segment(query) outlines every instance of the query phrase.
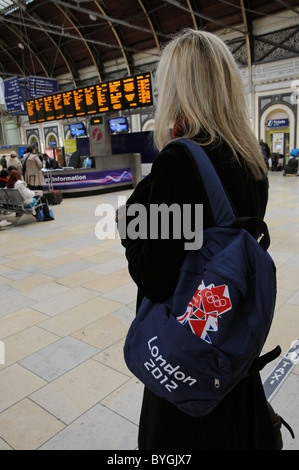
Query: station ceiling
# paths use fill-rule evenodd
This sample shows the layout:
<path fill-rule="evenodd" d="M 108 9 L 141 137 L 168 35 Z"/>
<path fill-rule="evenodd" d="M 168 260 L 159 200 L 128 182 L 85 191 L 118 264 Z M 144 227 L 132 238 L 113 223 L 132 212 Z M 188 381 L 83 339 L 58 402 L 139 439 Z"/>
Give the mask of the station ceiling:
<path fill-rule="evenodd" d="M 291 16 L 299 23 L 299 0 L 135 0 L 0 0 L 0 76 L 4 79 L 16 76 L 39 76 L 55 78 L 67 76 L 74 86 L 81 86 L 82 78 L 80 71 L 93 67 L 96 77 L 100 81 L 107 79 L 107 63 L 119 64 L 120 75 L 132 75 L 140 71 L 136 62 L 136 54 L 144 53 L 147 63 L 156 61 L 158 52 L 171 35 L 186 27 L 190 27 L 228 34 L 246 43 L 249 61 L 254 38 L 253 21 L 276 14 L 283 21 Z M 286 46 L 291 55 L 299 55 L 299 47 L 297 39 Z"/>

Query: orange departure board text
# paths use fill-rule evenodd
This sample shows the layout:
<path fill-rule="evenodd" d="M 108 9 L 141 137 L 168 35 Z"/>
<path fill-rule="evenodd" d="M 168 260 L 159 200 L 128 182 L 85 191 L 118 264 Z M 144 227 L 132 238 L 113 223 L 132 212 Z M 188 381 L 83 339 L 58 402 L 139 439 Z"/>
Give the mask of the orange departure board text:
<path fill-rule="evenodd" d="M 44 101 L 43 98 L 38 98 L 34 100 L 36 112 L 37 120 L 37 122 L 43 122 L 46 120 L 45 113 Z"/>
<path fill-rule="evenodd" d="M 123 109 L 123 98 L 122 85 L 122 81 L 120 80 L 116 80 L 108 83 L 109 89 L 110 99 L 111 103 L 111 107 L 113 111 L 117 111 Z"/>
<path fill-rule="evenodd" d="M 64 91 L 32 100 L 27 100 L 27 111 L 30 124 L 34 124 L 39 122 L 80 117 L 87 115 L 92 115 L 132 109 L 136 108 L 149 106 L 153 105 L 153 96 L 151 78 L 150 72 L 129 77 L 121 78 L 93 85 L 72 90 Z"/>
<path fill-rule="evenodd" d="M 56 118 L 54 108 L 53 97 L 54 96 L 50 95 L 43 98 L 45 111 L 45 117 L 46 121 L 50 121 L 55 119 Z"/>
<path fill-rule="evenodd" d="M 76 116 L 82 116 L 86 114 L 85 100 L 84 95 L 84 91 L 82 87 L 81 89 L 77 89 L 73 91 L 74 107 Z"/>
<path fill-rule="evenodd" d="M 104 83 L 96 85 L 97 97 L 98 107 L 99 113 L 108 112 L 109 112 L 111 107 L 110 102 L 110 98 L 108 85 L 107 83 Z"/>
<path fill-rule="evenodd" d="M 144 106 L 151 105 L 152 103 L 152 95 L 151 78 L 149 73 L 148 73 L 144 75 L 138 75 L 136 78 L 137 91 L 138 95 L 138 100 L 139 106 Z"/>
<path fill-rule="evenodd" d="M 76 116 L 75 111 L 74 101 L 73 90 L 70 91 L 62 92 L 63 107 L 64 107 L 65 114 L 65 118 L 72 118 Z"/>
<path fill-rule="evenodd" d="M 98 113 L 97 94 L 96 87 L 95 85 L 93 86 L 86 87 L 82 90 L 84 90 L 84 94 L 86 110 L 86 115 L 90 115 Z"/>
<path fill-rule="evenodd" d="M 138 93 L 137 91 L 135 79 L 134 77 L 129 77 L 131 78 L 124 79 L 123 82 L 123 96 L 124 106 L 130 108 L 137 107 L 138 103 L 137 102 Z"/>
<path fill-rule="evenodd" d="M 30 123 L 32 124 L 37 123 L 37 119 L 36 110 L 34 99 L 32 100 L 28 100 L 27 103 L 27 109 L 29 120 Z"/>
<path fill-rule="evenodd" d="M 56 119 L 61 119 L 65 118 L 65 115 L 63 105 L 62 94 L 60 93 L 53 95 L 54 110 L 55 112 Z"/>

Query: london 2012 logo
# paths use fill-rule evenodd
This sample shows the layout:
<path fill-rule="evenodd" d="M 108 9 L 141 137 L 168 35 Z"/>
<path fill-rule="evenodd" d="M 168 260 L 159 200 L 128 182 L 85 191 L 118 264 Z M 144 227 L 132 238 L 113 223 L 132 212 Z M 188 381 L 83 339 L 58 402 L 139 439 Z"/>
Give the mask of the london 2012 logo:
<path fill-rule="evenodd" d="M 213 283 L 206 287 L 203 281 L 202 281 L 188 305 L 185 313 L 176 319 L 183 325 L 188 326 L 194 334 L 208 343 L 212 343 L 208 332 L 212 332 L 218 331 L 218 317 L 232 308 L 232 304 L 230 298 L 228 286 L 224 284 L 216 287 Z"/>

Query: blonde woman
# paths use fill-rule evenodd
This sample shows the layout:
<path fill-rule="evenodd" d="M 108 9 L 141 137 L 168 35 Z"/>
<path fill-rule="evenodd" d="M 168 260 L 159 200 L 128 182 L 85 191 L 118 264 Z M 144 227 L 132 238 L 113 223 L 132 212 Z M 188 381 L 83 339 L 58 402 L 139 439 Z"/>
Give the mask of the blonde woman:
<path fill-rule="evenodd" d="M 239 71 L 229 50 L 217 36 L 206 32 L 187 29 L 172 39 L 162 53 L 156 75 L 159 94 L 156 111 L 154 137 L 160 152 L 153 163 L 151 172 L 138 186 L 128 201 L 128 205 L 135 203 L 144 204 L 148 209 L 153 204 L 188 204 L 193 207 L 197 204 L 203 204 L 203 222 L 204 228 L 213 226 L 213 221 L 205 201 L 204 191 L 192 159 L 184 146 L 174 141 L 180 137 L 191 139 L 203 147 L 214 166 L 226 190 L 239 217 L 252 216 L 264 217 L 268 195 L 268 186 L 265 166 L 258 143 L 252 132 L 249 124 Z M 250 450 L 262 448 L 271 448 L 271 429 L 267 413 L 267 406 L 258 374 L 251 374 L 231 391 L 216 408 L 206 416 L 198 418 L 191 417 L 145 388 L 140 419 L 138 446 L 142 450 L 166 450 L 170 451 L 191 450 Z M 159 238 L 122 236 L 131 275 L 138 287 L 137 311 L 143 296 L 157 302 L 165 301 L 174 290 L 180 266 L 186 254 L 184 233 L 178 239 L 170 234 L 169 239 Z M 132 218 L 127 217 L 128 227 Z M 171 141 L 171 146 L 164 148 Z M 269 434 L 269 442 L 265 444 Z"/>

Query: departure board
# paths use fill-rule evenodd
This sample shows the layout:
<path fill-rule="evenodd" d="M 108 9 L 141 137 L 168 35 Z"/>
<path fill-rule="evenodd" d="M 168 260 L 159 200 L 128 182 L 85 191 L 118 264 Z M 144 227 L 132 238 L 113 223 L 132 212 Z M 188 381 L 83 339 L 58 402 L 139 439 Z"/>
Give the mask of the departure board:
<path fill-rule="evenodd" d="M 72 118 L 76 116 L 75 111 L 74 98 L 73 94 L 73 90 L 70 91 L 62 92 L 62 97 L 64 110 L 65 114 L 65 118 Z"/>
<path fill-rule="evenodd" d="M 28 100 L 27 103 L 27 109 L 29 120 L 30 123 L 32 124 L 37 123 L 37 118 L 36 109 L 35 105 L 34 100 Z"/>
<path fill-rule="evenodd" d="M 94 85 L 92 86 L 83 88 L 86 108 L 86 115 L 90 115 L 98 113 L 97 93 L 96 86 Z"/>
<path fill-rule="evenodd" d="M 122 110 L 123 108 L 123 90 L 122 81 L 120 80 L 113 80 L 115 81 L 108 82 L 109 92 L 111 104 L 111 110 L 116 111 Z"/>
<path fill-rule="evenodd" d="M 36 110 L 37 122 L 43 122 L 46 120 L 45 111 L 44 102 L 43 98 L 39 98 L 34 100 L 35 108 Z"/>
<path fill-rule="evenodd" d="M 151 79 L 150 73 L 148 73 L 144 75 L 140 75 L 136 76 L 136 85 L 138 96 L 138 100 L 139 106 L 145 106 L 152 105 L 153 103 Z"/>
<path fill-rule="evenodd" d="M 63 104 L 62 93 L 58 93 L 54 95 L 53 96 L 53 100 L 54 108 L 56 119 L 61 119 L 65 118 L 65 114 Z"/>
<path fill-rule="evenodd" d="M 73 91 L 74 106 L 75 112 L 75 116 L 82 116 L 86 114 L 86 110 L 84 93 L 84 89 L 82 87 L 81 89 L 77 89 Z"/>
<path fill-rule="evenodd" d="M 123 103 L 124 107 L 129 108 L 137 107 L 138 103 L 137 101 L 138 93 L 136 85 L 136 82 L 134 77 L 130 77 L 128 78 L 123 80 Z"/>
<path fill-rule="evenodd" d="M 50 96 L 45 96 L 43 100 L 44 104 L 45 112 L 45 120 L 48 121 L 55 120 L 56 118 L 55 112 L 54 109 L 53 95 L 48 95 Z"/>
<path fill-rule="evenodd" d="M 153 96 L 151 78 L 150 72 L 129 77 L 121 78 L 93 85 L 72 90 L 64 91 L 32 100 L 27 100 L 27 111 L 30 124 L 34 124 L 39 122 L 63 119 L 68 119 L 85 116 L 112 112 L 126 110 L 153 105 Z"/>
<path fill-rule="evenodd" d="M 108 85 L 107 83 L 104 83 L 96 85 L 98 107 L 99 113 L 109 112 L 111 108 L 110 102 L 110 98 Z"/>

